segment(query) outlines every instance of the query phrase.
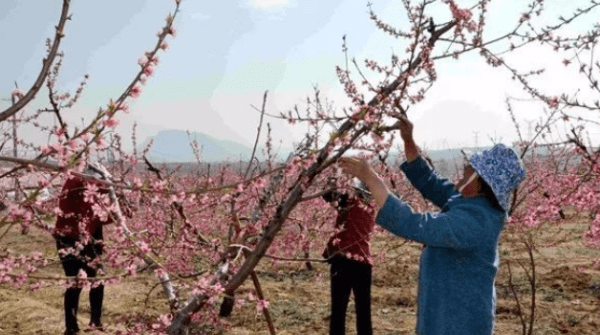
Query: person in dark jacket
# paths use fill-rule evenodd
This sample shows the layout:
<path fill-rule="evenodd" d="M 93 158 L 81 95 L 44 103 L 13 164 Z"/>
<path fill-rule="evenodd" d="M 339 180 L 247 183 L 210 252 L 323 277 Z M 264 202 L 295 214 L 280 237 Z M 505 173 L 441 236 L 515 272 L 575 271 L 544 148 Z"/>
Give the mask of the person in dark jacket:
<path fill-rule="evenodd" d="M 374 210 L 370 205 L 370 195 L 365 185 L 355 178 L 353 184 L 353 190 L 347 193 L 343 193 L 332 188 L 322 194 L 325 201 L 335 205 L 338 213 L 335 224 L 335 233 L 331 236 L 323 253 L 323 257 L 330 263 L 331 307 L 330 335 L 345 335 L 345 320 L 350 294 L 354 293 L 357 335 L 372 335 L 371 310 L 371 289 L 372 263 L 370 251 L 370 239 L 374 226 Z"/>
<path fill-rule="evenodd" d="M 102 268 L 99 258 L 103 251 L 103 235 L 102 226 L 113 222 L 111 215 L 100 215 L 98 205 L 108 207 L 109 203 L 102 203 L 103 194 L 107 197 L 108 189 L 103 185 L 77 177 L 72 176 L 65 181 L 59 199 L 59 208 L 62 212 L 57 218 L 53 235 L 55 239 L 60 260 L 66 276 L 77 277 L 81 269 L 86 272 L 87 277 L 95 277 Z M 66 289 L 64 299 L 66 335 L 78 334 L 79 330 L 77 322 L 77 315 L 79 299 L 82 288 L 75 285 Z M 91 315 L 88 328 L 102 330 L 101 316 L 104 291 L 104 285 L 92 285 L 89 295 Z M 88 168 L 86 172 L 95 171 Z M 96 196 L 91 195 L 96 192 Z"/>
<path fill-rule="evenodd" d="M 344 171 L 364 181 L 368 186 L 379 209 L 375 222 L 392 233 L 420 243 L 424 245 L 420 262 L 416 334 L 422 335 L 489 335 L 493 333 L 496 299 L 494 285 L 499 263 L 498 242 L 510 209 L 510 195 L 525 177 L 525 170 L 519 157 L 513 149 L 498 144 L 489 149 L 465 155 L 466 161 L 463 178 L 456 185 L 447 179 L 439 177 L 423 158 L 412 137 L 413 126 L 405 117 L 399 121 L 400 132 L 405 145 L 406 162 L 402 164 L 402 168 L 410 182 L 428 199 L 440 208 L 439 212 L 417 213 L 406 203 L 391 193 L 383 181 L 364 159 L 347 157 L 340 158 L 340 165 Z"/>

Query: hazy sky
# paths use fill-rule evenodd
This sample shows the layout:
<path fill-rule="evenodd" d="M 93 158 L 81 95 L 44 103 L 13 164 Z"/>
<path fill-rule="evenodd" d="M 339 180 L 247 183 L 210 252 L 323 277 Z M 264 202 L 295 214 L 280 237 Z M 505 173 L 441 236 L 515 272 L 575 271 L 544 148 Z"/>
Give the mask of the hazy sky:
<path fill-rule="evenodd" d="M 357 59 L 362 66 L 365 57 L 388 62 L 393 52 L 402 56 L 407 45 L 382 33 L 369 18 L 366 0 L 247 0 L 213 1 L 183 0 L 175 25 L 178 36 L 168 40 L 171 49 L 160 55 L 160 63 L 138 99 L 130 100 L 131 113 L 123 116 L 118 130 L 128 140 L 133 122 L 138 121 L 138 142 L 162 129 L 170 128 L 203 132 L 219 138 L 236 140 L 249 145 L 253 143 L 260 115 L 251 106 L 261 107 L 264 90 L 269 90 L 268 113 L 286 112 L 297 104 L 303 109 L 305 100 L 315 85 L 339 108 L 350 106 L 335 76 L 335 65 L 344 65 L 345 57 L 342 51 L 342 36 L 347 35 L 348 57 Z M 139 69 L 136 60 L 155 45 L 157 32 L 164 24 L 164 18 L 174 7 L 174 1 L 164 0 L 90 1 L 72 0 L 72 20 L 68 21 L 62 46 L 65 56 L 59 83 L 59 89 L 75 90 L 85 73 L 90 75 L 88 86 L 79 104 L 65 115 L 71 122 L 79 124 L 82 117 L 88 118 L 111 99 L 119 96 Z M 438 64 L 438 80 L 423 103 L 412 107 L 409 115 L 415 124 L 415 136 L 418 142 L 431 149 L 490 144 L 492 138 L 509 142 L 517 138 L 504 103 L 507 95 L 524 97 L 505 70 L 490 68 L 475 54 L 456 61 L 448 60 Z M 45 51 L 45 39 L 52 36 L 59 17 L 62 0 L 1 0 L 0 5 L 0 39 L 2 46 L 0 69 L 0 98 L 9 99 L 15 80 L 22 89 L 28 89 L 38 74 Z M 503 0 L 491 2 L 488 37 L 497 36 L 516 20 L 528 1 Z M 408 27 L 401 0 L 370 0 L 375 11 L 385 20 L 404 30 Z M 268 119 L 274 130 L 274 140 L 288 146 L 303 136 L 306 126 L 291 127 L 279 120 Z M 560 56 L 542 56 L 533 48 L 522 52 L 517 64 L 526 67 L 551 64 L 559 71 Z M 552 0 L 546 2 L 552 18 L 572 7 L 577 1 Z M 572 88 L 570 74 L 550 71 L 551 75 L 560 76 L 561 80 L 549 87 L 558 93 Z M 520 121 L 534 120 L 540 111 L 539 107 L 517 108 Z M 442 23 L 451 16 L 447 8 L 440 8 L 436 15 Z M 34 106 L 44 106 L 46 92 L 42 89 Z M 0 104 L 2 110 L 9 105 L 4 99 Z M 468 5 L 474 1 L 457 1 Z"/>

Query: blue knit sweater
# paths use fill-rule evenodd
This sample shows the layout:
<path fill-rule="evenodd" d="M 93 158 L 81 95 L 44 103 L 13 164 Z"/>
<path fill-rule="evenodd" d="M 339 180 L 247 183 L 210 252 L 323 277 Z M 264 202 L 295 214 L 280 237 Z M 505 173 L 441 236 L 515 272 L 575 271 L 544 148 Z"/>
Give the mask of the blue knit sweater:
<path fill-rule="evenodd" d="M 422 335 L 490 335 L 493 331 L 495 308 L 495 291 L 494 284 L 499 262 L 498 253 L 498 241 L 507 214 L 494 208 L 484 196 L 462 197 L 449 180 L 438 177 L 421 157 L 409 164 L 405 162 L 402 168 L 410 182 L 428 199 L 441 208 L 440 212 L 420 214 L 413 211 L 411 207 L 393 195 L 388 196 L 384 205 L 379 211 L 376 222 L 391 233 L 425 244 L 420 262 L 417 321 L 416 333 Z"/>

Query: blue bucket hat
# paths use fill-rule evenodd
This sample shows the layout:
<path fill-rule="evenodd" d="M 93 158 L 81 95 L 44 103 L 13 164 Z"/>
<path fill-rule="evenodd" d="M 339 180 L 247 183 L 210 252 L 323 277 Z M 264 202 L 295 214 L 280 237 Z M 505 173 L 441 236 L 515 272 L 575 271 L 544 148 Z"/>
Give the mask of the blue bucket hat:
<path fill-rule="evenodd" d="M 510 205 L 510 194 L 519 184 L 525 177 L 525 169 L 521 160 L 514 150 L 501 144 L 498 144 L 490 149 L 470 154 L 465 153 L 469 164 L 475 169 L 478 174 L 491 188 L 500 206 L 508 213 Z"/>

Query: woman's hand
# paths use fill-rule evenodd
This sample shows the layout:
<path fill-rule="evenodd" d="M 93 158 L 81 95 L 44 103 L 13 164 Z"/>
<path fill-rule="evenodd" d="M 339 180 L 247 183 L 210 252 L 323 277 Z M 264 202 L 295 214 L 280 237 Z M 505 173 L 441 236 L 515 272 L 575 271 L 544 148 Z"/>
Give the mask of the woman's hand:
<path fill-rule="evenodd" d="M 414 127 L 412 123 L 405 116 L 401 115 L 397 118 L 400 120 L 396 122 L 395 127 L 397 127 L 400 131 L 401 138 L 402 138 L 404 142 L 412 142 L 413 140 L 413 131 Z"/>
<path fill-rule="evenodd" d="M 341 157 L 338 161 L 341 168 L 343 172 L 351 175 L 361 180 L 366 182 L 366 180 L 376 174 L 373 170 L 369 164 L 365 159 L 357 157 Z"/>
<path fill-rule="evenodd" d="M 399 129 L 401 137 L 404 141 L 405 153 L 406 158 L 409 163 L 412 162 L 418 158 L 420 154 L 420 151 L 418 147 L 415 143 L 413 137 L 413 125 L 405 115 L 398 116 L 399 121 L 397 121 L 394 127 Z"/>
<path fill-rule="evenodd" d="M 376 202 L 378 208 L 381 208 L 385 203 L 390 192 L 383 181 L 364 158 L 352 157 L 341 157 L 338 161 L 341 168 L 344 173 L 347 173 L 365 182 L 371 193 L 373 198 Z"/>

